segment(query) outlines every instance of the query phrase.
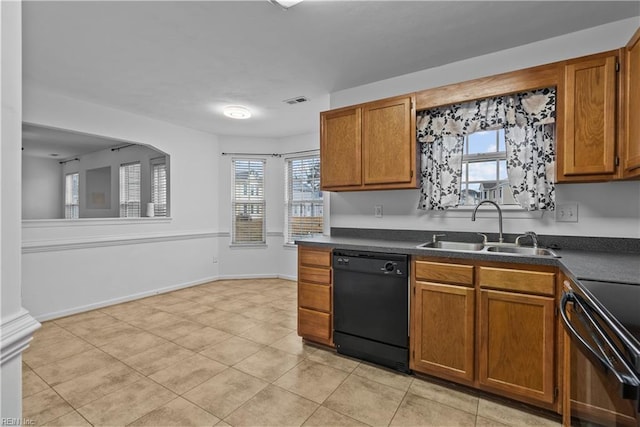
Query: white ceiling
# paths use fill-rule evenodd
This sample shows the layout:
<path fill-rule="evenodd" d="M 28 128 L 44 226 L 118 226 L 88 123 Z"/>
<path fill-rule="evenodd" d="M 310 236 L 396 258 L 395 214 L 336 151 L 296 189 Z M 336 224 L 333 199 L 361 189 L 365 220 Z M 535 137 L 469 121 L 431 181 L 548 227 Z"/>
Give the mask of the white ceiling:
<path fill-rule="evenodd" d="M 113 139 L 66 130 L 52 128 L 25 123 L 22 123 L 22 146 L 24 155 L 43 158 L 51 158 L 60 160 L 69 159 L 78 156 L 124 145 L 130 144 L 130 142 Z"/>
<path fill-rule="evenodd" d="M 509 1 L 488 2 L 480 1 L 306 1 L 286 11 L 262 0 L 258 1 L 126 1 L 23 2 L 23 71 L 25 84 L 41 86 L 55 92 L 208 132 L 223 135 L 279 137 L 318 131 L 318 112 L 327 108 L 329 94 L 336 91 L 544 39 L 617 20 L 640 15 L 640 2 L 585 1 L 547 2 Z M 237 122 L 221 115 L 221 106 L 240 103 L 253 110 L 254 118 Z M 289 106 L 281 101 L 301 95 L 308 96 L 310 102 Z"/>

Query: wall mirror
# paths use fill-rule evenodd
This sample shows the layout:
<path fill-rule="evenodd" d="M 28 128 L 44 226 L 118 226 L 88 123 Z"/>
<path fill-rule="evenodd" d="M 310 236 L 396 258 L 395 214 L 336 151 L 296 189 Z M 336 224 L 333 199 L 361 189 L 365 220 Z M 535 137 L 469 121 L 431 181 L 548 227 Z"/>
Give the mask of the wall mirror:
<path fill-rule="evenodd" d="M 27 123 L 22 124 L 22 220 L 140 217 L 166 217 L 170 214 L 169 191 L 169 155 L 149 145 Z"/>

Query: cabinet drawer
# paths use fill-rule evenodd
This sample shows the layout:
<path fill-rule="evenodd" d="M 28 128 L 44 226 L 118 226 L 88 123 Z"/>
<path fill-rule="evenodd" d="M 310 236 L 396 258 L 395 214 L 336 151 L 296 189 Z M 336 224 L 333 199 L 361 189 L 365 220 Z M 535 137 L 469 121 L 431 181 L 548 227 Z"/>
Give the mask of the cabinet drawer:
<path fill-rule="evenodd" d="M 451 264 L 422 261 L 415 261 L 415 274 L 417 280 L 421 280 L 459 284 L 464 285 L 473 286 L 473 271 L 474 267 L 470 265 Z"/>
<path fill-rule="evenodd" d="M 326 284 L 331 284 L 331 270 L 327 268 L 317 268 L 313 267 L 299 266 L 299 276 L 298 278 L 300 282 L 312 282 Z"/>
<path fill-rule="evenodd" d="M 331 251 L 314 250 L 305 248 L 301 248 L 299 251 L 299 265 L 307 265 L 325 267 L 331 267 Z"/>
<path fill-rule="evenodd" d="M 539 294 L 553 296 L 555 295 L 555 273 L 549 272 L 530 271 L 509 269 L 486 267 L 480 267 L 478 271 L 480 287 Z"/>
<path fill-rule="evenodd" d="M 317 337 L 329 341 L 331 337 L 331 314 L 300 308 L 298 310 L 298 335 L 305 337 Z"/>
<path fill-rule="evenodd" d="M 299 305 L 301 307 L 328 312 L 331 312 L 331 287 L 327 285 L 322 285 L 306 283 L 299 283 L 298 289 Z"/>

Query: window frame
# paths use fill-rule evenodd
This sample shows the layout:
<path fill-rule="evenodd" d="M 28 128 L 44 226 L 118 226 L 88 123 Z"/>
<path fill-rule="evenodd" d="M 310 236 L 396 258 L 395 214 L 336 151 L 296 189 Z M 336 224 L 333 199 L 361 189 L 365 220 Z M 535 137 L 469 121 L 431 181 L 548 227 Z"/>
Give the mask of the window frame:
<path fill-rule="evenodd" d="M 231 184 L 230 188 L 231 192 L 231 239 L 230 246 L 237 247 L 266 247 L 267 243 L 267 232 L 266 228 L 267 216 L 266 179 L 267 159 L 263 157 L 235 157 L 231 159 Z M 261 200 L 252 198 L 253 194 L 248 194 L 248 198 L 245 201 L 237 199 L 236 162 L 262 163 Z M 238 204 L 246 204 L 256 205 L 262 208 L 262 224 L 261 228 L 262 240 L 248 240 L 246 241 L 238 240 L 236 207 L 237 209 Z M 249 184 L 244 184 L 248 191 L 252 190 L 246 186 Z M 258 193 L 260 193 L 260 187 L 258 187 Z M 250 171 L 251 166 L 247 167 Z"/>
<path fill-rule="evenodd" d="M 318 165 L 318 175 L 317 180 L 320 197 L 319 199 L 310 199 L 305 201 L 316 205 L 320 204 L 322 211 L 320 229 L 319 233 L 308 235 L 310 236 L 323 234 L 325 222 L 324 211 L 325 213 L 325 202 L 324 193 L 320 188 L 320 175 L 321 171 L 319 167 L 320 161 L 320 155 L 319 150 L 314 150 L 304 155 L 285 157 L 284 162 L 284 230 L 283 230 L 285 246 L 294 245 L 295 239 L 300 237 L 291 238 L 290 224 L 292 216 L 291 211 L 293 200 L 290 190 L 294 190 L 291 181 L 291 175 L 293 171 L 291 168 L 292 162 L 298 160 L 317 159 Z M 313 178 L 314 182 L 317 179 Z"/>
<path fill-rule="evenodd" d="M 123 163 L 119 165 L 118 182 L 119 216 L 121 218 L 137 218 L 142 217 L 142 166 L 140 161 L 133 162 Z M 122 178 L 123 168 L 138 165 L 138 196 L 139 200 L 137 201 L 138 205 L 138 211 L 136 216 L 129 215 L 129 205 L 136 202 L 135 201 L 131 202 L 129 199 L 125 201 L 127 208 L 126 212 L 127 214 L 123 216 L 123 191 L 122 193 L 123 185 Z M 127 196 L 132 192 L 127 188 Z M 127 183 L 127 187 L 131 184 Z"/>
<path fill-rule="evenodd" d="M 79 172 L 71 172 L 65 174 L 64 189 L 64 211 L 65 219 L 79 219 L 80 191 L 80 183 Z M 76 191 L 75 197 L 78 203 L 68 203 L 67 196 L 71 194 L 68 191 L 69 179 L 73 180 L 73 176 L 75 176 L 77 181 Z M 70 208 L 75 214 L 75 216 L 67 216 Z M 72 194 L 74 189 L 71 189 Z M 70 197 L 73 198 L 73 193 Z"/>
<path fill-rule="evenodd" d="M 150 169 L 150 200 L 154 205 L 154 217 L 168 217 L 170 213 L 169 210 L 169 190 L 168 186 L 169 178 L 169 173 L 166 156 L 149 159 Z M 155 171 L 158 166 L 164 166 L 164 214 L 159 208 L 160 204 L 156 202 L 156 186 Z"/>
<path fill-rule="evenodd" d="M 503 194 L 503 186 L 500 185 L 504 180 L 508 186 L 508 177 L 503 180 L 500 179 L 500 165 L 503 161 L 506 175 L 506 162 L 507 158 L 506 147 L 506 141 L 503 141 L 502 147 L 500 143 L 500 131 L 504 129 L 501 126 L 496 128 L 484 129 L 465 135 L 464 136 L 462 161 L 462 173 L 460 183 L 460 203 L 457 209 L 474 209 L 478 203 L 470 204 L 467 203 L 463 204 L 463 199 L 468 192 L 470 184 L 495 184 L 493 191 Z M 495 132 L 496 152 L 475 153 L 469 154 L 470 136 L 482 132 Z M 469 180 L 469 165 L 476 163 L 485 163 L 491 161 L 495 162 L 495 180 Z M 504 204 L 501 200 L 502 198 L 497 195 L 493 198 L 478 197 L 477 202 L 484 200 L 490 200 L 496 202 L 502 208 L 517 210 L 525 210 L 516 203 L 518 202 Z M 500 148 L 505 149 L 500 152 Z"/>

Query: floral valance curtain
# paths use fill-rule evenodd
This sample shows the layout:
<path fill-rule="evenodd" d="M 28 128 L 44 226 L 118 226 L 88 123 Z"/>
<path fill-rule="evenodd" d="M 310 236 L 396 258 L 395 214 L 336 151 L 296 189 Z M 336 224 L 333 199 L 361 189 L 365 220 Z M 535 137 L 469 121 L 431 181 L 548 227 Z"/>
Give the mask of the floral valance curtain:
<path fill-rule="evenodd" d="M 460 200 L 464 136 L 482 130 L 504 128 L 507 154 L 507 174 L 514 197 L 523 208 L 529 210 L 554 209 L 554 187 L 555 151 L 554 147 L 555 115 L 555 89 L 541 89 L 523 93 L 484 99 L 468 103 L 452 105 L 419 112 L 417 119 L 417 137 L 421 145 L 421 184 L 419 208 L 426 210 L 441 210 L 457 206 Z"/>
<path fill-rule="evenodd" d="M 524 93 L 516 94 L 505 97 L 506 122 L 505 127 L 505 141 L 507 156 L 507 173 L 509 184 L 515 199 L 525 210 L 555 210 L 555 110 L 556 96 L 555 89 L 543 89 Z"/>

